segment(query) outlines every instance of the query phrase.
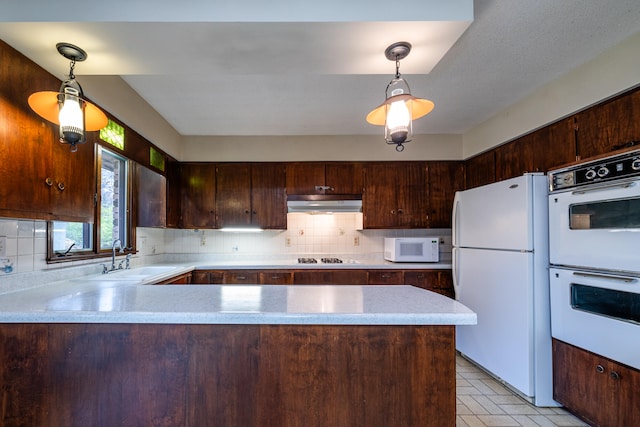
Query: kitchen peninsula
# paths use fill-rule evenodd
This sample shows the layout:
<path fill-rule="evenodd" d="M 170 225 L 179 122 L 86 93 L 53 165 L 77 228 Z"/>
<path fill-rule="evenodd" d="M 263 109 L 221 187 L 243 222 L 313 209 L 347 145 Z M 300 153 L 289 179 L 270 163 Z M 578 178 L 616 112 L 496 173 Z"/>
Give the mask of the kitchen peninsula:
<path fill-rule="evenodd" d="M 0 380 L 2 384 L 2 424 L 9 425 L 73 426 L 150 425 L 293 426 L 455 426 L 455 324 L 476 324 L 476 314 L 448 297 L 410 286 L 305 286 L 207 285 L 149 286 L 133 280 L 70 280 L 34 289 L 0 295 Z"/>

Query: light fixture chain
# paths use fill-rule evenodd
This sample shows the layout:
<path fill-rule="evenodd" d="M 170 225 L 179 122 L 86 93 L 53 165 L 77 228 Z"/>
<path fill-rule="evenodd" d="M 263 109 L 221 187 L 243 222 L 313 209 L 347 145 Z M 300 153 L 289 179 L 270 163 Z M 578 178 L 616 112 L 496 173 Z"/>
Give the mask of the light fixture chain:
<path fill-rule="evenodd" d="M 73 58 L 70 63 L 69 79 L 72 80 L 74 80 L 75 79 L 74 70 L 76 62 L 75 58 L 74 60 Z"/>
<path fill-rule="evenodd" d="M 400 74 L 399 69 L 400 65 L 400 61 L 397 56 L 396 59 L 396 71 L 395 78 L 400 78 Z"/>

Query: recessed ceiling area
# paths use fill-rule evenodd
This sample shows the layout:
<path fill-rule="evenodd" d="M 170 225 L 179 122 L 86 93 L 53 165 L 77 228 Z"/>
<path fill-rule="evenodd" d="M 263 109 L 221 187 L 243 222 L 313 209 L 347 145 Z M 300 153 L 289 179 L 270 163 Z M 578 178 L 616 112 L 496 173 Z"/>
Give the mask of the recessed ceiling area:
<path fill-rule="evenodd" d="M 409 41 L 413 47 L 409 56 L 401 62 L 401 71 L 416 96 L 434 101 L 435 111 L 414 123 L 415 134 L 458 134 L 466 132 L 546 84 L 581 65 L 640 31 L 640 2 L 633 0 L 576 1 L 479 0 L 382 2 L 377 0 L 347 2 L 334 0 L 305 5 L 289 0 L 265 3 L 256 0 L 235 2 L 195 1 L 187 9 L 174 2 L 164 4 L 148 0 L 110 1 L 106 7 L 89 6 L 76 0 L 53 2 L 38 0 L 38 5 L 15 2 L 3 7 L 0 38 L 62 80 L 69 68 L 66 60 L 58 55 L 54 45 L 62 40 L 86 49 L 89 58 L 76 66 L 75 72 L 80 83 L 83 76 L 119 76 L 181 135 L 380 135 L 381 129 L 364 121 L 368 112 L 384 100 L 384 90 L 395 71 L 395 64 L 384 57 L 384 48 L 396 41 Z"/>

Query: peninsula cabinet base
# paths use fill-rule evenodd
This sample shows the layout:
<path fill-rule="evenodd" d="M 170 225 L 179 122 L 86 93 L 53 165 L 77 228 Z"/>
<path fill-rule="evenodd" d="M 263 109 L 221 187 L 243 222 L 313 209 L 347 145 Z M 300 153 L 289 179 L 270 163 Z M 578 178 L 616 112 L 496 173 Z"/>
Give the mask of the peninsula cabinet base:
<path fill-rule="evenodd" d="M 99 324 L 0 324 L 0 426 L 200 426 L 249 427 L 326 426 L 330 427 L 455 426 L 455 369 L 454 326 L 267 325 L 207 325 Z"/>

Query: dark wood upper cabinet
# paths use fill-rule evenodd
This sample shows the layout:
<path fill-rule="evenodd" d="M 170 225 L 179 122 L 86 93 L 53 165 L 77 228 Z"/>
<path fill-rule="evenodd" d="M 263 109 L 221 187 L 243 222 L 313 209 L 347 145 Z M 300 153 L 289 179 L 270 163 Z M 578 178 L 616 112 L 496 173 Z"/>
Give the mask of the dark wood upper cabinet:
<path fill-rule="evenodd" d="M 134 191 L 135 197 L 134 202 L 136 206 L 136 226 L 145 227 L 166 227 L 167 201 L 166 177 L 141 165 L 136 163 L 134 169 Z"/>
<path fill-rule="evenodd" d="M 356 162 L 295 162 L 286 164 L 286 182 L 287 194 L 296 195 L 335 194 L 361 194 L 363 187 L 363 164 Z M 319 189 L 315 187 L 328 187 L 325 189 Z"/>
<path fill-rule="evenodd" d="M 428 226 L 426 208 L 426 200 L 428 199 L 427 162 L 404 162 L 390 163 L 366 163 L 365 168 L 365 188 L 363 196 L 363 218 L 364 228 L 424 228 Z"/>
<path fill-rule="evenodd" d="M 216 224 L 215 219 L 216 196 L 215 192 L 216 188 L 216 168 L 214 163 L 182 163 L 181 168 L 181 228 L 215 228 Z"/>
<path fill-rule="evenodd" d="M 216 200 L 217 224 L 219 228 L 234 226 L 255 226 L 265 229 L 286 229 L 285 170 L 284 165 L 280 164 L 258 163 L 230 163 L 216 165 Z"/>
<path fill-rule="evenodd" d="M 28 95 L 37 91 L 56 90 L 61 81 L 40 68 L 5 43 L 0 41 L 0 77 L 2 81 L 12 83 L 0 85 L 0 114 L 3 124 L 0 128 L 0 178 L 4 184 L 0 188 L 0 216 L 36 219 L 52 219 L 93 223 L 95 185 L 94 148 L 97 132 L 88 132 L 86 144 L 79 144 L 77 152 L 71 152 L 68 145 L 60 143 L 58 127 L 42 119 L 31 110 L 27 102 Z"/>
<path fill-rule="evenodd" d="M 453 200 L 456 191 L 464 189 L 465 181 L 465 170 L 463 162 L 453 161 L 435 161 L 433 162 L 428 162 L 428 213 L 429 211 L 428 224 L 428 228 L 451 228 L 451 220 Z"/>
<path fill-rule="evenodd" d="M 640 141 L 640 88 L 601 104 L 597 105 L 577 114 L 577 155 L 584 159 L 611 152 L 625 147 L 626 144 L 632 141 Z"/>
<path fill-rule="evenodd" d="M 251 169 L 251 182 L 252 224 L 264 229 L 286 229 L 287 224 L 286 191 L 285 193 L 286 178 L 285 165 L 281 163 L 253 163 Z"/>
<path fill-rule="evenodd" d="M 500 181 L 519 176 L 527 172 L 531 172 L 534 170 L 533 159 L 533 145 L 531 139 L 527 138 L 522 138 L 498 147 L 495 150 L 495 177 L 496 181 Z"/>
<path fill-rule="evenodd" d="M 180 162 L 173 160 L 168 160 L 166 164 L 167 205 L 166 218 L 166 226 L 174 228 L 179 227 L 180 223 L 181 209 L 181 169 Z"/>
<path fill-rule="evenodd" d="M 534 171 L 546 172 L 556 167 L 575 161 L 576 154 L 575 121 L 575 117 L 571 117 L 552 124 L 530 134 L 531 144 L 533 148 L 533 159 Z"/>
<path fill-rule="evenodd" d="M 496 178 L 495 168 L 496 169 L 495 149 L 479 154 L 465 161 L 465 188 L 469 189 L 495 182 Z"/>
<path fill-rule="evenodd" d="M 250 164 L 240 164 L 231 163 L 216 165 L 216 221 L 218 227 L 241 226 L 251 225 L 251 168 Z"/>

